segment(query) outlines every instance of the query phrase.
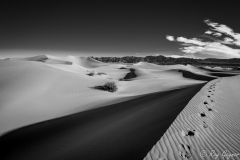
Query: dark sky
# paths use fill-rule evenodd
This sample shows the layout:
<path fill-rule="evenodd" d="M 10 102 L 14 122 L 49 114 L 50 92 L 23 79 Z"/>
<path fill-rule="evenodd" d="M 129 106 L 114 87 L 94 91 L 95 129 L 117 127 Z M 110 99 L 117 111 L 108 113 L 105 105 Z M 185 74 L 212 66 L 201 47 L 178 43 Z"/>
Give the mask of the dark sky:
<path fill-rule="evenodd" d="M 203 21 L 207 19 L 226 25 L 232 28 L 235 32 L 240 33 L 239 9 L 236 4 L 218 3 L 209 4 L 202 1 L 192 3 L 172 2 L 165 3 L 159 0 L 150 2 L 146 1 L 133 3 L 125 1 L 113 2 L 109 3 L 89 1 L 86 3 L 72 3 L 67 1 L 45 2 L 35 2 L 29 3 L 9 1 L 0 5 L 0 51 L 1 57 L 7 57 L 25 55 L 32 55 L 44 53 L 55 55 L 96 56 L 142 56 L 158 54 L 169 55 L 182 55 L 182 52 L 178 48 L 182 46 L 179 43 L 166 40 L 166 35 L 183 36 L 188 38 L 199 37 L 209 28 Z"/>

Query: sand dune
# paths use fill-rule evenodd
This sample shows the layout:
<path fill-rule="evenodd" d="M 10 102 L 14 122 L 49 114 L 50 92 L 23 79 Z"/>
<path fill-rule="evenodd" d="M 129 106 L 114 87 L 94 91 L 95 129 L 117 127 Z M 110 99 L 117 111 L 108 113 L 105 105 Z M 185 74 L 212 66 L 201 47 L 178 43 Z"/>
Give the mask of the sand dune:
<path fill-rule="evenodd" d="M 32 57 L 14 58 L 10 58 L 6 60 L 14 60 L 31 61 L 35 61 L 47 63 L 54 64 L 67 64 L 71 65 L 72 63 L 77 64 L 83 67 L 88 68 L 93 68 L 102 66 L 107 65 L 107 64 L 96 60 L 89 57 L 76 57 L 72 56 L 64 57 L 59 57 L 48 55 L 41 55 Z"/>
<path fill-rule="evenodd" d="M 142 159 L 174 120 L 177 115 L 194 95 L 204 84 L 198 84 L 198 85 L 181 89 L 145 95 L 140 96 L 128 101 L 123 102 L 74 114 L 64 117 L 36 124 L 19 129 L 3 136 L 0 140 L 0 144 L 5 146 L 2 151 L 2 155 L 3 159 L 12 159 L 16 160 L 21 159 L 29 160 L 34 159 L 52 159 L 67 160 L 80 159 L 93 160 L 97 159 L 112 160 L 112 159 L 117 160 L 127 159 L 136 160 Z"/>
<path fill-rule="evenodd" d="M 177 71 L 181 72 L 183 77 L 193 79 L 206 81 L 210 81 L 215 79 L 219 77 L 217 77 L 211 74 L 213 76 L 207 75 L 194 73 L 189 71 L 183 70 L 179 70 Z"/>
<path fill-rule="evenodd" d="M 69 159 L 79 157 L 90 157 L 87 159 L 96 159 L 96 155 L 105 159 L 143 159 L 146 154 L 159 139 L 171 124 L 179 113 L 183 114 L 187 110 L 188 112 L 189 105 L 181 112 L 189 101 L 201 88 L 207 81 L 214 80 L 209 83 L 214 83 L 224 74 L 238 75 L 239 71 L 231 71 L 215 72 L 208 70 L 191 66 L 177 65 L 163 66 L 142 62 L 133 65 L 111 64 L 100 62 L 88 57 L 76 57 L 72 56 L 64 57 L 59 57 L 48 55 L 42 55 L 31 57 L 0 60 L 0 144 L 8 144 L 19 141 L 15 147 L 11 146 L 13 155 L 3 155 L 8 158 L 19 159 L 23 156 L 31 159 L 35 156 L 41 159 Z M 115 82 L 118 87 L 118 91 L 114 93 L 93 89 L 94 86 L 98 86 L 111 81 Z M 184 145 L 180 144 L 182 152 L 186 150 L 189 144 L 184 143 Z M 199 118 L 207 113 L 198 111 Z M 190 133 L 185 130 L 180 132 L 185 136 Z M 236 139 L 236 134 L 233 134 L 232 140 Z M 210 126 L 207 122 L 201 126 Z M 8 151 L 9 148 L 5 147 L 4 153 Z M 27 143 L 25 142 L 28 138 L 32 140 Z M 164 150 L 165 156 L 170 154 Z M 152 156 L 149 152 L 148 158 Z M 234 78 L 230 79 L 235 83 Z M 194 130 L 190 134 L 195 134 Z M 202 136 L 200 133 L 195 135 Z M 41 158 L 42 154 L 46 157 Z"/>
<path fill-rule="evenodd" d="M 240 123 L 238 119 L 240 112 L 239 108 L 240 104 L 239 96 L 240 84 L 239 86 L 240 76 L 236 76 L 229 78 L 220 78 L 210 82 L 202 88 L 200 92 L 198 92 L 178 116 L 154 147 L 151 150 L 145 158 L 147 160 L 167 159 L 171 160 L 190 159 L 227 159 L 225 152 L 227 150 L 229 154 L 239 153 L 240 139 L 239 134 Z M 230 159 L 240 159 L 240 154 L 237 156 L 227 157 Z M 211 156 L 213 152 L 219 154 L 218 158 Z M 206 150 L 207 155 L 204 154 Z"/>
<path fill-rule="evenodd" d="M 43 62 L 49 64 L 63 64 L 70 65 L 73 63 L 65 60 L 62 60 L 53 56 L 45 55 L 40 55 L 38 56 L 32 57 L 16 58 L 11 58 L 6 60 L 15 60 L 30 61 Z"/>
<path fill-rule="evenodd" d="M 2 132 L 44 120 L 75 112 L 71 111 L 77 109 L 81 110 L 85 108 L 84 106 L 94 102 L 90 98 L 86 98 L 90 95 L 94 97 L 94 95 L 101 105 L 102 96 L 106 95 L 105 99 L 108 99 L 108 97 L 115 98 L 113 94 L 90 89 L 89 86 L 99 85 L 105 82 L 105 79 L 94 78 L 90 77 L 83 73 L 79 74 L 58 69 L 49 66 L 42 63 L 14 61 L 5 61 L 0 63 L 1 69 L 0 73 L 1 75 L 0 86 L 1 94 L 0 101 L 1 105 L 0 120 L 0 132 Z M 99 92 L 102 94 L 99 97 Z"/>
<path fill-rule="evenodd" d="M 124 78 L 128 73 L 130 68 L 125 70 L 119 69 L 119 64 L 113 64 L 105 65 L 105 63 L 95 61 L 89 58 L 81 58 L 75 63 L 76 58 L 72 57 L 68 57 L 62 58 L 46 55 L 39 56 L 6 60 L 1 61 L 0 66 L 1 67 L 0 74 L 0 95 L 1 93 L 0 101 L 1 105 L 0 120 L 0 133 L 3 134 L 13 130 L 24 126 L 78 112 L 122 101 L 129 99 L 133 96 L 156 92 L 169 90 L 184 87 L 189 85 L 202 83 L 205 81 L 197 81 L 184 78 L 180 76 L 173 76 L 178 79 L 171 81 L 167 81 L 172 76 L 163 78 L 165 76 L 161 75 L 155 74 L 155 78 L 149 77 L 141 78 L 144 74 L 140 76 L 136 80 L 129 82 L 119 81 L 120 78 Z M 111 93 L 92 89 L 91 87 L 103 84 L 108 81 L 115 81 L 119 89 L 117 93 Z M 95 76 L 87 76 L 88 71 L 95 71 Z M 70 62 L 73 64 L 63 63 L 56 63 L 61 61 L 62 62 Z M 96 66 L 93 68 L 86 68 L 86 63 L 88 67 Z M 107 75 L 97 75 L 102 72 Z M 56 62 L 49 64 L 49 60 Z M 147 85 L 140 85 L 144 83 Z"/>
<path fill-rule="evenodd" d="M 68 58 L 67 56 L 68 60 L 74 63 L 82 66 L 86 68 L 93 68 L 107 65 L 107 64 L 96 60 L 89 57 L 80 57 L 68 56 Z"/>

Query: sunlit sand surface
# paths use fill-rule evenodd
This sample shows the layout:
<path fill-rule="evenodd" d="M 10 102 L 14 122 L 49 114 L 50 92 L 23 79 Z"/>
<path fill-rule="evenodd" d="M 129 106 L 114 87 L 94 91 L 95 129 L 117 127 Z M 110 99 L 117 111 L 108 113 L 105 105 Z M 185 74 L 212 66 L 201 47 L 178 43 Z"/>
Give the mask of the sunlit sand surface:
<path fill-rule="evenodd" d="M 15 141 L 17 145 L 11 146 L 13 154 L 4 154 L 5 159 L 33 159 L 37 157 L 37 159 L 60 159 L 102 159 L 143 159 L 146 155 L 146 159 L 154 159 L 165 156 L 169 159 L 180 159 L 178 146 L 182 144 L 191 146 L 191 155 L 197 157 L 197 152 L 204 147 L 209 149 L 215 146 L 217 151 L 221 150 L 224 145 L 233 151 L 236 151 L 238 143 L 229 143 L 238 139 L 237 135 L 239 126 L 237 120 L 238 110 L 236 106 L 240 103 L 237 98 L 232 96 L 237 94 L 238 77 L 218 78 L 227 74 L 236 75 L 240 73 L 218 68 L 212 70 L 192 66 L 177 65 L 163 66 L 142 62 L 132 65 L 103 63 L 88 57 L 60 57 L 45 55 L 32 57 L 0 60 L 0 144 L 9 144 Z M 115 93 L 94 89 L 94 86 L 102 85 L 106 82 L 115 82 L 118 88 Z M 187 133 L 189 127 L 195 129 L 194 136 L 180 136 Z M 207 87 L 214 85 L 216 91 L 211 91 L 214 95 L 209 94 Z M 159 147 L 151 149 L 156 142 Z M 206 113 L 206 117 L 201 117 L 202 112 Z M 213 75 L 219 71 L 221 71 L 221 75 Z M 212 108 L 212 111 L 206 111 L 207 107 Z M 207 100 L 207 105 L 201 104 Z M 7 146 L 4 153 L 7 153 Z M 88 73 L 93 73 L 92 77 Z M 227 110 L 226 105 L 230 107 Z"/>
<path fill-rule="evenodd" d="M 145 158 L 147 160 L 167 159 L 171 160 L 192 159 L 232 159 L 239 159 L 240 157 L 239 149 L 240 143 L 240 123 L 239 119 L 240 109 L 239 110 L 240 102 L 239 98 L 240 84 L 240 76 L 234 76 L 236 77 L 224 78 L 220 78 L 212 81 L 206 84 L 193 98 L 178 116 L 161 138 L 151 150 Z"/>

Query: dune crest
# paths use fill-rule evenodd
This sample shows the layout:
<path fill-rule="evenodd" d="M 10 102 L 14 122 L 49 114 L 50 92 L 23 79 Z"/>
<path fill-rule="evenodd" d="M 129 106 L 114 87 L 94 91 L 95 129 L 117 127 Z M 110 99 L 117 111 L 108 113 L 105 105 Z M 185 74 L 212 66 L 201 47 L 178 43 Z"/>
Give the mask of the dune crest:
<path fill-rule="evenodd" d="M 225 78 L 221 78 L 211 81 L 202 88 L 192 99 L 179 115 L 157 143 L 143 160 L 149 160 L 166 159 L 170 160 L 191 159 L 215 159 L 211 154 L 212 151 L 219 155 L 218 159 L 226 159 L 226 157 L 222 156 L 227 149 L 228 152 L 224 155 L 231 154 L 239 154 L 228 158 L 231 159 L 240 159 L 239 149 L 240 143 L 239 129 L 240 127 L 239 119 L 240 109 L 239 111 L 240 101 L 238 96 L 240 89 L 240 76 L 234 76 L 236 77 Z"/>
<path fill-rule="evenodd" d="M 79 65 L 84 67 L 87 68 L 92 68 L 99 67 L 107 65 L 107 64 L 96 60 L 91 58 L 92 57 L 80 57 L 68 56 L 67 59 L 72 62 Z"/>
<path fill-rule="evenodd" d="M 62 59 L 60 59 L 54 56 L 44 55 L 40 55 L 38 56 L 31 57 L 19 58 L 10 58 L 6 60 L 17 60 L 28 61 L 32 61 L 41 62 L 49 64 L 61 64 L 70 65 L 73 63 Z"/>

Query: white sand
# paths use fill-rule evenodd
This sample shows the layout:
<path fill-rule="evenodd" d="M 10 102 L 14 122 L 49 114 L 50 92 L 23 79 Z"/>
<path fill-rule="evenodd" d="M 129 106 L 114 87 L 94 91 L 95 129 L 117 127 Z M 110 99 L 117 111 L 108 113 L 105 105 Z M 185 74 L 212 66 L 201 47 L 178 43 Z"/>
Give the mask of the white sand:
<path fill-rule="evenodd" d="M 135 78 L 131 81 L 119 81 L 119 79 L 124 77 L 129 71 L 129 69 L 118 69 L 125 65 L 117 64 L 108 64 L 94 60 L 88 57 L 76 57 L 72 56 L 64 57 L 58 57 L 47 55 L 40 55 L 40 56 L 21 58 L 16 58 L 8 60 L 0 60 L 0 135 L 20 127 L 51 119 L 94 108 L 131 99 L 133 96 L 162 91 L 170 90 L 204 82 L 185 78 L 178 71 L 170 71 L 173 69 L 179 69 L 199 72 L 200 70 L 191 66 L 175 65 L 177 66 L 160 66 L 142 62 L 135 65 L 128 66 L 128 68 L 134 68 L 138 77 Z M 109 81 L 115 81 L 118 87 L 118 92 L 112 93 L 89 88 L 97 85 L 101 85 Z M 95 70 L 95 73 L 103 72 L 107 75 L 99 75 L 89 76 L 85 74 Z M 205 71 L 201 71 L 201 74 L 205 74 Z"/>
<path fill-rule="evenodd" d="M 145 158 L 145 160 L 175 160 L 190 159 L 195 160 L 206 159 L 204 160 L 213 159 L 240 159 L 240 152 L 239 148 L 240 144 L 240 123 L 239 119 L 240 111 L 240 100 L 239 96 L 240 86 L 240 76 L 236 76 L 229 78 L 221 78 L 211 81 L 200 90 L 197 94 L 188 104 L 165 133 L 151 150 Z"/>

